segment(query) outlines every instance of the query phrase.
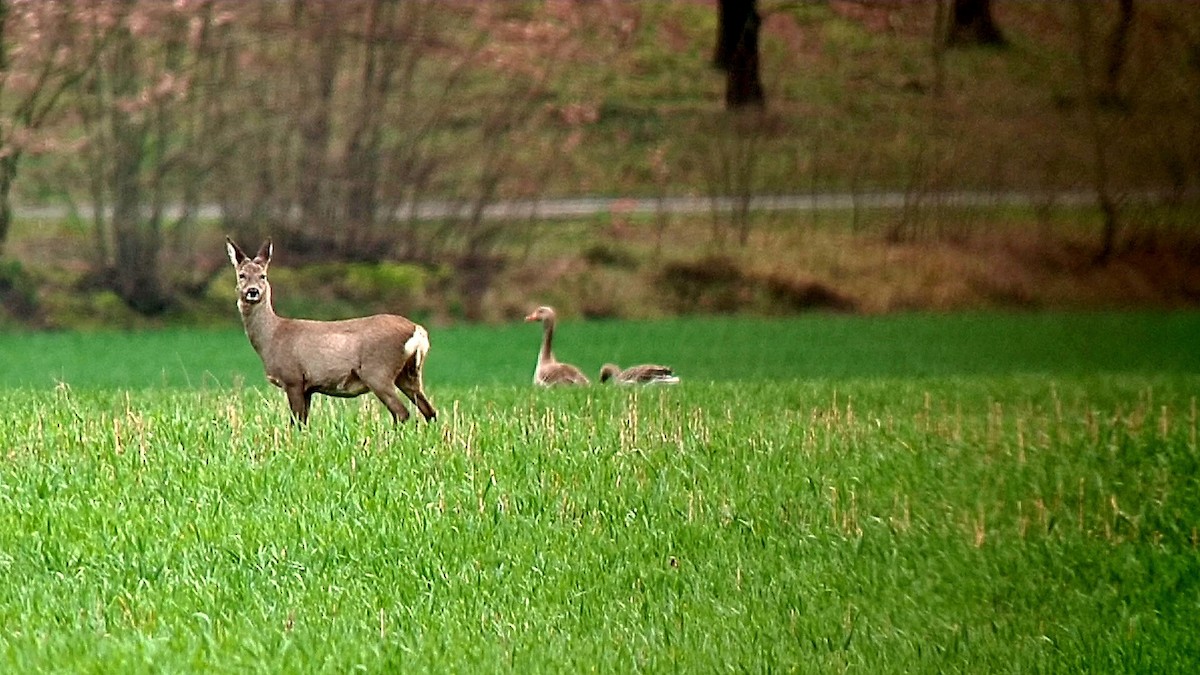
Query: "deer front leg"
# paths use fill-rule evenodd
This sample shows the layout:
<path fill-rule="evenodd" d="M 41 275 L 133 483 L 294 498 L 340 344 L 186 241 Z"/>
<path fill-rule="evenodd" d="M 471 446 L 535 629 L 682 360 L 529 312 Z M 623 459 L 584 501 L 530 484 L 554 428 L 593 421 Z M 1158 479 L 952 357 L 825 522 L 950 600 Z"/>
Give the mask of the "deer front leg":
<path fill-rule="evenodd" d="M 311 393 L 305 390 L 303 384 L 288 385 L 285 389 L 293 421 L 303 425 L 307 423 L 308 413 L 311 400 Z"/>

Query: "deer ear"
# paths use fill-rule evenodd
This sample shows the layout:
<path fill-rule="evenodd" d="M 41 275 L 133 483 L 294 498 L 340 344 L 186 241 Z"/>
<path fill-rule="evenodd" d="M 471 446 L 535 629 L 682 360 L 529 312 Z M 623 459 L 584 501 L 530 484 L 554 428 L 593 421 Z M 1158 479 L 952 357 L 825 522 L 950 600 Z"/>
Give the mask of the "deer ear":
<path fill-rule="evenodd" d="M 269 264 L 273 249 L 273 245 L 270 239 L 267 239 L 262 245 L 255 256 L 255 260 L 259 262 L 260 264 L 265 266 Z"/>
<path fill-rule="evenodd" d="M 242 250 L 228 237 L 226 238 L 227 246 L 227 253 L 231 263 L 236 267 L 247 258 Z"/>

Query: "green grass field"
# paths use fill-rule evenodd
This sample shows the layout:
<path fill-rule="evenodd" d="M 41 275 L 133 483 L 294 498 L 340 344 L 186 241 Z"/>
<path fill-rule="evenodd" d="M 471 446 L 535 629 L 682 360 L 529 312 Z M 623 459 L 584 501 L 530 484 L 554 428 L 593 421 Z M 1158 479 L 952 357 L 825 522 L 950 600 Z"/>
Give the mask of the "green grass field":
<path fill-rule="evenodd" d="M 318 399 L 308 430 L 289 429 L 283 396 L 263 385 L 256 357 L 238 332 L 0 336 L 0 453 L 0 669 L 7 671 L 571 671 L 1192 672 L 1200 665 L 1200 448 L 1197 443 L 1200 314 L 1179 313 L 858 317 L 818 316 L 790 320 L 684 319 L 652 323 L 564 323 L 556 352 L 590 370 L 604 359 L 671 361 L 686 379 L 678 388 L 535 391 L 529 384 L 539 328 L 527 325 L 433 330 L 427 389 L 442 413 L 437 423 L 392 428 L 377 401 Z"/>
<path fill-rule="evenodd" d="M 1054 312 L 1046 313 L 911 314 L 874 317 L 816 314 L 787 319 L 695 317 L 643 322 L 562 322 L 555 343 L 555 354 L 594 375 L 605 360 L 626 364 L 650 361 L 672 364 L 688 381 L 735 381 L 1013 374 L 1200 373 L 1200 312 Z M 178 329 L 137 333 L 0 333 L 0 386 L 45 388 L 64 382 L 76 388 L 218 388 L 263 384 L 261 365 L 240 327 L 209 331 Z M 539 325 L 516 323 L 500 326 L 431 327 L 431 351 L 425 376 L 433 393 L 443 386 L 524 385 L 530 381 L 541 334 Z"/>

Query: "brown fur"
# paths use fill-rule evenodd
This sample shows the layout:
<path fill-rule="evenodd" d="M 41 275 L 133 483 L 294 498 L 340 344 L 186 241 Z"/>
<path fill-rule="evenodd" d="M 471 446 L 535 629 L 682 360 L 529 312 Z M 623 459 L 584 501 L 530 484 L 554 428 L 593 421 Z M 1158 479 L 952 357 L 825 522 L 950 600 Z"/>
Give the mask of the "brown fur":
<path fill-rule="evenodd" d="M 267 380 L 286 392 L 293 419 L 303 425 L 307 421 L 312 394 L 317 393 L 338 397 L 355 397 L 370 391 L 386 406 L 396 422 L 406 421 L 411 415 L 396 393 L 398 387 L 427 420 L 435 419 L 436 411 L 423 391 L 422 370 L 428 346 L 428 335 L 424 328 L 402 316 L 386 314 L 336 321 L 319 321 L 278 317 L 273 310 L 271 286 L 266 278 L 272 249 L 269 239 L 253 258 L 246 256 L 232 240 L 226 239 L 229 257 L 238 275 L 238 305 L 249 340 L 262 360 Z"/>

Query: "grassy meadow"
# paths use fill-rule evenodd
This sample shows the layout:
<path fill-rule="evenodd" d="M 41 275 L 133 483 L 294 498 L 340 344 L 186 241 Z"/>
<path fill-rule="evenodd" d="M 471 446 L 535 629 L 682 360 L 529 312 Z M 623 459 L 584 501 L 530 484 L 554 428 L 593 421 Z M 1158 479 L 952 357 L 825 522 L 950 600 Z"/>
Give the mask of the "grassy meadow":
<path fill-rule="evenodd" d="M 671 363 L 689 382 L 984 375 L 1009 374 L 1200 373 L 1200 351 L 1194 347 L 1200 331 L 1200 312 L 1092 312 L 908 314 L 869 317 L 831 314 L 810 314 L 787 318 L 693 316 L 647 321 L 561 321 L 555 340 L 556 355 L 594 375 L 607 360 L 626 365 L 642 362 Z M 44 388 L 63 383 L 78 388 L 221 388 L 265 385 L 260 363 L 240 327 L 206 330 L 176 329 L 136 332 L 0 332 L 0 386 Z M 431 349 L 425 372 L 432 395 L 447 384 L 462 387 L 493 385 L 522 386 L 530 381 L 541 336 L 541 326 L 517 322 L 498 326 L 457 325 L 443 328 L 430 325 Z"/>
<path fill-rule="evenodd" d="M 393 428 L 377 401 L 318 399 L 307 431 L 289 429 L 282 395 L 263 384 L 256 357 L 237 331 L 112 334 L 6 334 L 0 337 L 0 669 L 7 671 L 595 671 L 676 670 L 930 672 L 1124 671 L 1193 672 L 1200 662 L 1200 448 L 1197 444 L 1200 316 L 1194 313 L 1081 314 L 679 319 L 657 322 L 563 322 L 555 349 L 590 372 L 604 360 L 671 362 L 686 380 L 674 388 L 535 391 L 530 384 L 539 326 L 435 328 L 426 387 L 441 413 L 437 423 Z"/>

